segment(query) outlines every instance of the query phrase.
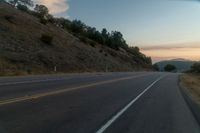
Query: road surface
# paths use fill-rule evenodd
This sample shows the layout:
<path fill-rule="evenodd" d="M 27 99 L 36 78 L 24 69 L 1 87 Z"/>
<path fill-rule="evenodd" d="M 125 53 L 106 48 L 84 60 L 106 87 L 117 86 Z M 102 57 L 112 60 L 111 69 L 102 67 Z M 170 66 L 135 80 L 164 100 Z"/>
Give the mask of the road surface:
<path fill-rule="evenodd" d="M 182 96 L 178 84 L 178 74 L 147 72 L 132 73 L 112 73 L 80 74 L 45 76 L 36 76 L 5 78 L 0 78 L 0 133 L 200 133 L 199 125 Z"/>

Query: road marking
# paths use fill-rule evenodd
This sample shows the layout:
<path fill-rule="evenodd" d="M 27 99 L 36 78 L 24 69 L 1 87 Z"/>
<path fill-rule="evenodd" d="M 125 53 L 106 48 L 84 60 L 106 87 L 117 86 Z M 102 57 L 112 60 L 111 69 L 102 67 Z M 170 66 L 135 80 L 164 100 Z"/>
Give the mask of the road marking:
<path fill-rule="evenodd" d="M 52 91 L 39 94 L 32 95 L 28 96 L 26 96 L 15 98 L 4 100 L 0 101 L 0 105 L 4 105 L 18 102 L 22 102 L 23 101 L 35 99 L 48 96 L 64 93 L 69 92 L 71 91 L 80 89 L 90 87 L 106 84 L 107 84 L 120 81 L 127 80 L 140 77 L 148 76 L 150 74 L 144 74 L 146 75 L 141 75 L 133 76 L 129 77 L 121 78 L 110 80 L 99 82 L 89 84 L 76 87 L 69 88 L 60 90 Z"/>
<path fill-rule="evenodd" d="M 36 83 L 44 82 L 53 81 L 59 81 L 68 79 L 72 79 L 74 78 L 66 77 L 64 78 L 56 78 L 48 79 L 36 80 L 38 79 L 33 80 L 21 81 L 14 82 L 0 83 L 0 86 L 13 85 L 21 84 Z M 101 76 L 105 76 L 100 74 L 100 76 L 98 73 L 98 77 Z M 95 77 L 97 75 L 96 73 Z"/>
<path fill-rule="evenodd" d="M 74 78 L 66 77 L 64 78 L 56 78 L 48 79 L 36 80 L 38 79 L 32 80 L 22 81 L 14 82 L 0 83 L 0 86 L 13 85 L 22 84 L 35 83 L 45 82 L 52 81 L 59 81 L 68 79 L 72 79 Z M 99 75 L 102 76 L 104 75 Z"/>
<path fill-rule="evenodd" d="M 55 81 L 59 81 L 64 80 L 67 78 L 63 78 L 59 79 L 51 79 L 37 80 L 33 80 L 18 82 L 12 82 L 8 83 L 10 82 L 6 83 L 0 83 L 0 86 L 11 85 L 23 84 L 32 83 L 38 83 L 42 82 Z"/>
<path fill-rule="evenodd" d="M 114 123 L 122 114 L 123 116 L 123 113 L 131 107 L 144 93 L 145 95 L 145 91 L 146 93 L 149 89 L 163 78 L 167 75 L 163 76 L 160 77 L 151 84 L 140 94 L 129 103 L 115 115 L 108 121 L 107 120 L 106 124 L 101 127 L 96 133 L 104 133 L 108 127 L 112 125 L 112 123 Z"/>

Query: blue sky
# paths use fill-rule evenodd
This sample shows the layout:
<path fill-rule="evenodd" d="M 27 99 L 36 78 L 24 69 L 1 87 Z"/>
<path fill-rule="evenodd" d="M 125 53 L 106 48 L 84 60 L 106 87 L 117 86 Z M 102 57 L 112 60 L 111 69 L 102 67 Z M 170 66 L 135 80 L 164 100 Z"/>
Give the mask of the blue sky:
<path fill-rule="evenodd" d="M 157 47 L 165 49 L 171 47 L 200 47 L 199 43 L 200 41 L 200 2 L 196 1 L 188 0 L 189 1 L 183 0 L 60 0 L 60 2 L 64 2 L 69 7 L 64 11 L 55 13 L 55 15 L 69 17 L 69 19 L 79 19 L 88 25 L 93 26 L 100 30 L 105 27 L 110 31 L 113 30 L 117 30 L 122 32 L 129 45 L 136 45 L 146 50 L 154 49 Z M 47 1 L 49 3 L 56 0 L 40 0 L 43 1 Z"/>
<path fill-rule="evenodd" d="M 68 10 L 68 14 L 71 19 L 79 19 L 85 22 L 86 24 L 97 27 L 99 30 L 105 27 L 110 30 L 118 30 L 122 32 L 129 43 L 149 44 L 153 45 L 163 43 L 186 42 L 193 42 L 200 41 L 199 32 L 200 34 L 200 3 L 196 2 L 191 2 L 167 0 L 73 0 L 69 1 L 70 9 Z"/>

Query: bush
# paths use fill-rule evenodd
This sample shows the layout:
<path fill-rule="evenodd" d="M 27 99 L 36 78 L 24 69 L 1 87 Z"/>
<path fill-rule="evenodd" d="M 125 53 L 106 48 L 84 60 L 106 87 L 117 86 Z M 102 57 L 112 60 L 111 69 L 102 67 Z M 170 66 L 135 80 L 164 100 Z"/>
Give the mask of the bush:
<path fill-rule="evenodd" d="M 89 46 L 95 47 L 96 45 L 97 44 L 93 41 L 92 40 L 89 44 L 91 45 Z"/>
<path fill-rule="evenodd" d="M 18 4 L 17 7 L 17 9 L 22 10 L 20 11 L 28 12 L 28 7 L 24 5 Z"/>
<path fill-rule="evenodd" d="M 191 67 L 191 72 L 198 73 L 200 73 L 200 63 L 198 62 L 196 63 L 194 63 Z"/>
<path fill-rule="evenodd" d="M 10 15 L 7 15 L 3 17 L 9 22 L 12 23 L 14 23 L 14 21 L 15 17 Z"/>
<path fill-rule="evenodd" d="M 87 44 L 88 42 L 88 41 L 86 37 L 79 37 L 80 41 Z"/>
<path fill-rule="evenodd" d="M 153 67 L 153 68 L 155 71 L 159 71 L 160 70 L 158 64 L 154 64 Z"/>
<path fill-rule="evenodd" d="M 53 36 L 45 34 L 42 34 L 41 38 L 40 39 L 41 41 L 47 44 L 52 45 L 53 37 Z"/>
<path fill-rule="evenodd" d="M 164 68 L 165 71 L 167 72 L 171 72 L 175 70 L 176 70 L 176 66 L 169 64 L 167 64 Z"/>
<path fill-rule="evenodd" d="M 7 2 L 4 0 L 0 0 L 0 3 L 3 2 L 1 3 L 5 2 L 3 3 Z"/>
<path fill-rule="evenodd" d="M 98 51 L 101 53 L 103 53 L 103 50 L 101 49 Z"/>
<path fill-rule="evenodd" d="M 44 24 L 45 26 L 47 23 L 49 21 L 43 18 L 40 18 L 40 23 Z"/>

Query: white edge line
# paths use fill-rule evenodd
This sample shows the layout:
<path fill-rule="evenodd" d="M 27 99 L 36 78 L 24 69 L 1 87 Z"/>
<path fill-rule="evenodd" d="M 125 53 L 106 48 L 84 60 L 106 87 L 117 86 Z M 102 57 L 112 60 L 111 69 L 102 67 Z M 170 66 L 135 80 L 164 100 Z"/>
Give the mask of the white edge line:
<path fill-rule="evenodd" d="M 108 127 L 112 125 L 112 123 L 114 123 L 121 115 L 135 103 L 142 95 L 146 92 L 154 85 L 159 81 L 167 75 L 165 75 L 160 77 L 151 84 L 141 93 L 129 103 L 121 110 L 109 120 L 107 121 L 105 125 L 104 125 L 97 131 L 95 132 L 98 133 L 103 133 Z"/>

